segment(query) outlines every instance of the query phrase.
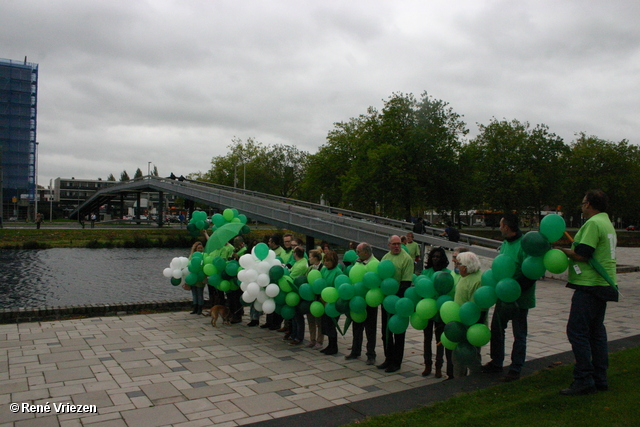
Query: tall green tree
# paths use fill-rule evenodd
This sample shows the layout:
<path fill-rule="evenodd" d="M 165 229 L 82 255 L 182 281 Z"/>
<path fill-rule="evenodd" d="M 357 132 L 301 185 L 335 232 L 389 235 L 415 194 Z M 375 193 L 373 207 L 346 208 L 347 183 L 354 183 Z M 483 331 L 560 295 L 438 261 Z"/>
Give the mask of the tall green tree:
<path fill-rule="evenodd" d="M 120 177 L 120 181 L 128 181 L 131 179 L 125 169 L 121 173 Z"/>
<path fill-rule="evenodd" d="M 116 181 L 116 179 L 112 173 L 110 173 L 107 178 L 107 181 Z"/>

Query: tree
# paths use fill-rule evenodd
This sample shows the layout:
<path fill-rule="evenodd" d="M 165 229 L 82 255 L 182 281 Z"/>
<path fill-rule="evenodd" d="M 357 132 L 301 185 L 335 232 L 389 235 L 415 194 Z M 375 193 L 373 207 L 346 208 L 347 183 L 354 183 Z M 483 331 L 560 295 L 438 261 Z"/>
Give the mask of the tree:
<path fill-rule="evenodd" d="M 523 212 L 538 212 L 546 205 L 555 206 L 562 194 L 563 172 L 562 163 L 567 150 L 561 138 L 549 132 L 545 125 L 538 125 L 532 130 L 528 122 L 521 123 L 517 120 L 507 121 L 499 121 L 494 118 L 488 126 L 480 125 L 480 134 L 469 144 L 467 155 L 473 166 L 472 180 L 480 184 L 480 190 L 475 199 L 476 204 L 485 203 L 491 208 L 508 212 L 514 211 Z"/>
<path fill-rule="evenodd" d="M 131 179 L 126 171 L 127 170 L 123 170 L 120 176 L 120 181 L 128 181 Z"/>
<path fill-rule="evenodd" d="M 152 172 L 152 176 L 158 177 L 159 176 L 158 169 L 156 165 L 155 164 Z"/>
<path fill-rule="evenodd" d="M 134 179 L 138 179 L 143 177 L 143 174 L 140 168 L 138 168 L 135 173 L 134 175 Z"/>
<path fill-rule="evenodd" d="M 566 212 L 569 218 L 573 217 L 574 225 L 578 225 L 577 221 L 581 216 L 580 203 L 585 192 L 590 189 L 600 189 L 607 193 L 610 202 L 608 212 L 612 220 L 617 221 L 619 217 L 626 224 L 637 221 L 640 215 L 640 202 L 637 197 L 629 197 L 637 191 L 637 184 L 640 180 L 640 171 L 637 165 L 640 163 L 640 152 L 637 146 L 631 145 L 625 139 L 617 143 L 580 133 L 577 139 L 572 143 L 567 165 L 568 176 L 563 203 L 566 207 Z"/>
<path fill-rule="evenodd" d="M 112 173 L 110 173 L 107 178 L 107 181 L 116 181 L 116 179 Z"/>

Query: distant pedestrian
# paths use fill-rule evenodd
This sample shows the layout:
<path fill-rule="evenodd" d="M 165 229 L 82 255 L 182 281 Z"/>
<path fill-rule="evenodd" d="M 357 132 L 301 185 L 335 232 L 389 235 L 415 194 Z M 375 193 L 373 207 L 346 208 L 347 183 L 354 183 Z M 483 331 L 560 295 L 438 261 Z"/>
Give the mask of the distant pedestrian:
<path fill-rule="evenodd" d="M 40 229 L 41 225 L 44 220 L 44 217 L 42 213 L 38 212 L 36 216 L 36 223 L 37 229 Z"/>

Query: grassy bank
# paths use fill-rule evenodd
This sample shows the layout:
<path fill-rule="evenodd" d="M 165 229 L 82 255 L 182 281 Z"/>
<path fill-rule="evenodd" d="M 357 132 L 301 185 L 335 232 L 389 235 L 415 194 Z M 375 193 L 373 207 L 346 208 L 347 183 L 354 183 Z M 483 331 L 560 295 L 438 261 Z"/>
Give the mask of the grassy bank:
<path fill-rule="evenodd" d="M 629 426 L 640 426 L 640 411 L 637 406 L 640 401 L 640 390 L 637 373 L 640 368 L 640 348 L 632 348 L 612 354 L 610 358 L 609 378 L 610 390 L 587 396 L 560 396 L 557 391 L 570 385 L 572 377 L 572 366 L 563 366 L 547 369 L 537 374 L 512 383 L 503 384 L 472 393 L 466 394 L 438 403 L 407 412 L 373 417 L 358 423 L 357 426 L 375 427 L 420 426 L 438 427 L 461 426 L 489 426 L 500 427 L 523 426 L 588 426 L 592 427 Z"/>

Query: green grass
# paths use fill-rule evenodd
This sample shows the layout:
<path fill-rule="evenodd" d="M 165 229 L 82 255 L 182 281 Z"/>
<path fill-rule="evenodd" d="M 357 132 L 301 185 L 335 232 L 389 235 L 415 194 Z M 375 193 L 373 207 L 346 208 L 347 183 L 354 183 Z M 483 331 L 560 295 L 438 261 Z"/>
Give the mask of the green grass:
<path fill-rule="evenodd" d="M 481 426 L 486 427 L 541 426 L 545 427 L 566 426 L 610 427 L 640 426 L 640 347 L 621 351 L 611 355 L 609 373 L 609 391 L 586 396 L 560 396 L 559 390 L 568 386 L 572 379 L 572 366 L 562 366 L 544 370 L 534 375 L 512 383 L 498 385 L 480 391 L 462 395 L 444 401 L 403 413 L 391 414 L 369 418 L 356 424 L 360 426 L 375 427 L 419 426 L 436 427 L 452 426 L 461 427 Z"/>

